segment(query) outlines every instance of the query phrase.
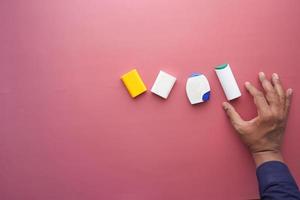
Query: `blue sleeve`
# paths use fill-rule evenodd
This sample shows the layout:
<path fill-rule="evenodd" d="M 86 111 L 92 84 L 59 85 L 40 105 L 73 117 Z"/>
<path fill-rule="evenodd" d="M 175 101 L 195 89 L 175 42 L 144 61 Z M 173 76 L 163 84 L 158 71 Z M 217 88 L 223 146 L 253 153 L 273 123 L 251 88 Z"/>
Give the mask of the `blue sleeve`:
<path fill-rule="evenodd" d="M 288 168 L 284 163 L 277 161 L 270 161 L 264 163 L 257 168 L 256 172 L 259 184 L 259 188 L 260 196 L 262 200 L 300 200 L 300 193 L 296 183 L 291 174 Z"/>

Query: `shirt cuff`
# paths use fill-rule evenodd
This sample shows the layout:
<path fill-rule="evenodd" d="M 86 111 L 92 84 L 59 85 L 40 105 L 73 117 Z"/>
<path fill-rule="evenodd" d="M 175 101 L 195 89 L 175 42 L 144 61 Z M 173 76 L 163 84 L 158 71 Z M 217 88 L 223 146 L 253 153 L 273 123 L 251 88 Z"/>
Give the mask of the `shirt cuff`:
<path fill-rule="evenodd" d="M 259 185 L 259 190 L 261 195 L 269 186 L 280 183 L 288 183 L 295 186 L 297 189 L 297 187 L 296 183 L 291 174 L 287 166 L 283 163 L 279 161 L 269 161 L 262 164 L 257 168 L 256 173 L 258 179 Z"/>

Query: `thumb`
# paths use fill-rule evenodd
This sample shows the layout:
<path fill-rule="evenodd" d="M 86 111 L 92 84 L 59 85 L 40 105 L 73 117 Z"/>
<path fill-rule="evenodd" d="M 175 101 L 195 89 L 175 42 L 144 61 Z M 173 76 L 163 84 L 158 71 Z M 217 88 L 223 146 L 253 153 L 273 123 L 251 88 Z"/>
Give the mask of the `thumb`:
<path fill-rule="evenodd" d="M 239 114 L 240 113 L 237 113 L 235 109 L 231 104 L 227 102 L 223 102 L 223 104 L 222 104 L 224 109 L 226 113 L 230 119 L 232 123 L 232 125 L 236 128 L 237 125 L 241 125 L 244 121 Z"/>

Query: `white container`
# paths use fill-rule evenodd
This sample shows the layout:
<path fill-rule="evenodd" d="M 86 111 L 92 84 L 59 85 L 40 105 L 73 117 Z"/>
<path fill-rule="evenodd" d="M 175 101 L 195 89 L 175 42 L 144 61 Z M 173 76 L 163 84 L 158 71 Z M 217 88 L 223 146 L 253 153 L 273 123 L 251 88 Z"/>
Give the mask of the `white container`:
<path fill-rule="evenodd" d="M 200 74 L 194 73 L 187 79 L 186 88 L 186 92 L 189 100 L 191 104 L 196 104 L 208 101 L 210 97 L 210 86 L 208 81 L 204 74 Z"/>
<path fill-rule="evenodd" d="M 152 92 L 157 95 L 165 99 L 167 99 L 169 95 L 169 94 L 173 87 L 176 81 L 176 77 L 173 76 L 163 71 L 160 71 L 152 87 L 151 92 Z"/>
<path fill-rule="evenodd" d="M 229 64 L 224 64 L 214 68 L 225 94 L 228 101 L 235 99 L 241 96 L 241 93 L 231 69 Z"/>

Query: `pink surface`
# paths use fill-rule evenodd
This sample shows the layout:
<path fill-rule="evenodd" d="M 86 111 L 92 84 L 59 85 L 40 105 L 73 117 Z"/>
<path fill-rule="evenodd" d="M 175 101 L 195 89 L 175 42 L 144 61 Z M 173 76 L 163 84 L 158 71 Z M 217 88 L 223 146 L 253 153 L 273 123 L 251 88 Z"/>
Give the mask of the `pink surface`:
<path fill-rule="evenodd" d="M 255 168 L 250 156 L 232 129 L 221 107 L 225 97 L 213 70 L 214 66 L 223 63 L 230 63 L 243 93 L 242 97 L 234 103 L 245 118 L 252 118 L 255 113 L 253 101 L 242 86 L 247 79 L 257 84 L 257 73 L 262 70 L 267 73 L 278 72 L 286 85 L 294 88 L 295 94 L 283 148 L 286 160 L 296 179 L 300 183 L 299 118 L 300 83 L 299 79 L 300 47 L 300 0 L 246 0 L 191 0 L 187 1 L 147 0 L 25 0 L 1 0 L 0 6 L 0 200 L 89 200 L 93 199 L 114 200 L 148 200 L 249 199 L 258 197 Z M 166 102 L 149 92 L 134 100 L 130 98 L 118 77 L 134 67 L 138 69 L 147 86 L 151 87 L 160 69 L 177 76 L 178 80 Z M 210 102 L 191 107 L 185 94 L 185 81 L 191 72 L 201 72 L 207 75 L 212 87 L 212 96 Z"/>

